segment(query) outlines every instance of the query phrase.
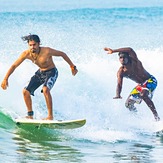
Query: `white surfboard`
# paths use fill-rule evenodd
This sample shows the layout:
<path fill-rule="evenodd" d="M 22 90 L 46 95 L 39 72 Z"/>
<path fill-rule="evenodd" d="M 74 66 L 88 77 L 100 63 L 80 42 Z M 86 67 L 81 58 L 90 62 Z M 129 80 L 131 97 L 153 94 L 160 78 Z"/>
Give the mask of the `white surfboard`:
<path fill-rule="evenodd" d="M 30 119 L 24 118 L 22 119 L 15 119 L 15 121 L 18 127 L 26 127 L 39 128 L 43 127 L 53 129 L 73 129 L 81 127 L 85 125 L 86 121 L 86 119 L 82 119 L 68 120 L 59 121 L 57 120 L 44 120 Z"/>

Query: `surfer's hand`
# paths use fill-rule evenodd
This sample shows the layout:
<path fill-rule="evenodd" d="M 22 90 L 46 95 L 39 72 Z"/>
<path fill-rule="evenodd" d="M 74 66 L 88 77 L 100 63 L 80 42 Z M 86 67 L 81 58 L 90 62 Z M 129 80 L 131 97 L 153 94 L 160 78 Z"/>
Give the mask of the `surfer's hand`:
<path fill-rule="evenodd" d="M 71 66 L 72 75 L 76 76 L 74 75 L 76 75 L 78 71 L 76 67 L 77 66 Z"/>
<path fill-rule="evenodd" d="M 105 47 L 104 50 L 107 51 L 108 54 L 112 54 L 113 52 L 113 50 L 109 48 Z"/>
<path fill-rule="evenodd" d="M 2 89 L 6 90 L 8 86 L 8 80 L 6 79 L 4 79 L 1 84 Z"/>
<path fill-rule="evenodd" d="M 122 99 L 122 97 L 120 96 L 115 96 L 117 97 L 113 97 L 113 99 Z"/>

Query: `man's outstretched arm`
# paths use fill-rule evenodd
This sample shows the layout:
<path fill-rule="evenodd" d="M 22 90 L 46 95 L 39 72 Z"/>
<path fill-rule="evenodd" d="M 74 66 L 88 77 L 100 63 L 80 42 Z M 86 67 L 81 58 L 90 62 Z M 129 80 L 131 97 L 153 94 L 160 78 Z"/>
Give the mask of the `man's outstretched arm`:
<path fill-rule="evenodd" d="M 116 53 L 119 52 L 123 52 L 128 53 L 131 58 L 137 59 L 137 56 L 135 52 L 132 48 L 128 47 L 116 49 L 113 49 L 105 47 L 104 50 L 108 52 L 108 54 Z"/>

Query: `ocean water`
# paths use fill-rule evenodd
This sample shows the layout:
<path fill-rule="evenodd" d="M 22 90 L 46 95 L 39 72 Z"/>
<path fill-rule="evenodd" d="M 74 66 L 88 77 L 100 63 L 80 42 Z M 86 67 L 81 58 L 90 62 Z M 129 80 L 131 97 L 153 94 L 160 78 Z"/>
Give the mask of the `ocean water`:
<path fill-rule="evenodd" d="M 70 69 L 68 65 L 62 58 L 56 57 L 53 58 L 59 72 L 59 76 L 56 83 L 51 92 L 53 97 L 54 117 L 57 119 L 71 119 L 86 118 L 87 122 L 85 126 L 76 130 L 24 129 L 18 128 L 13 119 L 26 116 L 26 110 L 22 94 L 22 89 L 37 69 L 38 68 L 29 61 L 24 61 L 9 78 L 9 88 L 5 91 L 0 88 L 0 162 L 57 162 L 61 163 L 74 162 L 81 162 L 113 163 L 126 162 L 161 163 L 163 159 L 163 135 L 155 133 L 163 127 L 163 103 L 162 99 L 163 81 L 163 71 L 162 67 L 163 51 L 163 0 L 153 0 L 137 2 L 133 0 L 101 1 L 103 0 L 71 0 L 71 2 L 63 0 L 48 1 L 38 0 L 34 2 L 30 0 L 0 0 L 0 81 L 2 81 L 5 74 L 13 62 L 18 58 L 22 51 L 28 48 L 28 45 L 21 40 L 21 36 L 28 35 L 29 33 L 36 34 L 40 36 L 42 46 L 48 46 L 65 52 L 72 60 L 76 65 L 79 71 L 75 77 L 71 75 Z M 102 49 L 105 47 L 115 48 L 126 47 L 132 47 L 147 70 L 158 79 L 158 86 L 155 92 L 153 99 L 161 119 L 161 122 L 155 122 L 152 113 L 144 103 L 137 106 L 138 112 L 134 114 L 128 111 L 124 105 L 126 99 L 131 90 L 137 84 L 127 79 L 124 80 L 121 100 L 114 100 L 116 88 L 116 74 L 120 64 L 118 60 L 117 54 L 109 55 Z M 47 112 L 43 95 L 40 92 L 40 87 L 33 98 L 32 96 L 35 118 L 42 118 L 46 116 Z"/>

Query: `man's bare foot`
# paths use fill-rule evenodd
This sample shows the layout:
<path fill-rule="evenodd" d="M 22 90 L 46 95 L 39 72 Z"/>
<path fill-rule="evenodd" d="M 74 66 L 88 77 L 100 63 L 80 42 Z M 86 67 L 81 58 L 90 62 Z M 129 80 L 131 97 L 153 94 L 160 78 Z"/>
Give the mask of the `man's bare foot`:
<path fill-rule="evenodd" d="M 48 116 L 47 118 L 43 118 L 43 120 L 53 120 L 53 116 Z"/>
<path fill-rule="evenodd" d="M 26 116 L 25 118 L 29 119 L 33 119 L 33 116 Z"/>
<path fill-rule="evenodd" d="M 160 117 L 156 116 L 155 115 L 155 120 L 158 121 L 160 121 Z"/>
<path fill-rule="evenodd" d="M 26 118 L 29 119 L 33 119 L 34 112 L 32 111 L 28 111 L 27 114 Z"/>

